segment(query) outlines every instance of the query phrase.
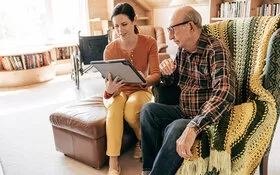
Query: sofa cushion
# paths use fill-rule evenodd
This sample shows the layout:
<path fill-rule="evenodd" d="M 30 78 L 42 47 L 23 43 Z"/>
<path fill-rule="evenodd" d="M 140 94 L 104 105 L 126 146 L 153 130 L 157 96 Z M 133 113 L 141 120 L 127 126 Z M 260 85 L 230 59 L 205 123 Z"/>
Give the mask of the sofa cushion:
<path fill-rule="evenodd" d="M 105 130 L 106 114 L 106 109 L 103 104 L 103 99 L 99 96 L 95 96 L 87 99 L 76 102 L 72 104 L 67 105 L 60 108 L 50 115 L 50 121 L 54 126 L 83 135 L 90 138 L 95 139 L 105 136 L 106 132 Z"/>

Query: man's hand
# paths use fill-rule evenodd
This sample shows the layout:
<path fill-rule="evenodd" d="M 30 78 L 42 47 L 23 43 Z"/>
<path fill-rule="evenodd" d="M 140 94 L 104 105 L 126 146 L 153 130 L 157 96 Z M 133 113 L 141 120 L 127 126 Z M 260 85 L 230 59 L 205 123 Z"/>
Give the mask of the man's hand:
<path fill-rule="evenodd" d="M 112 80 L 112 76 L 110 72 L 108 75 L 108 79 L 105 79 L 105 88 L 106 92 L 110 93 L 108 94 L 113 94 L 118 91 L 118 89 L 124 85 L 124 80 L 120 80 L 119 77 L 120 76 L 116 76 L 114 80 Z"/>
<path fill-rule="evenodd" d="M 192 157 L 191 148 L 193 146 L 196 136 L 197 136 L 194 128 L 192 128 L 186 127 L 186 128 L 180 137 L 177 139 L 176 144 L 176 150 L 177 152 L 182 158 L 186 159 Z"/>
<path fill-rule="evenodd" d="M 176 64 L 174 62 L 171 58 L 169 58 L 164 60 L 159 64 L 161 65 L 159 65 L 161 73 L 164 75 L 170 75 L 174 72 L 176 68 Z"/>

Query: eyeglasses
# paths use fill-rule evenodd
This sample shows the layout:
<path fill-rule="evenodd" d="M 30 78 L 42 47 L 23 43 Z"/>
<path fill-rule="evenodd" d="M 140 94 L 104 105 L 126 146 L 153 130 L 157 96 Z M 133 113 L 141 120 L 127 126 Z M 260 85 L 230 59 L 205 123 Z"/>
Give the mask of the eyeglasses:
<path fill-rule="evenodd" d="M 190 21 L 187 21 L 177 24 L 171 26 L 167 28 L 168 33 L 174 33 L 174 27 L 186 24 L 190 22 L 192 20 L 188 20 Z"/>

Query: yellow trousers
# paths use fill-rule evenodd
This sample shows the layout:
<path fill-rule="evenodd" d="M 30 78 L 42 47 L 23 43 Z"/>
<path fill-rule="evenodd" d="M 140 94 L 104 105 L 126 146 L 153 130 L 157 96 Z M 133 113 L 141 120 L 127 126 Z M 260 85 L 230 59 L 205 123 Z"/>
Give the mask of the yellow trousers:
<path fill-rule="evenodd" d="M 151 101 L 152 97 L 152 93 L 149 91 L 136 91 L 128 96 L 123 92 L 120 93 L 120 95 L 103 100 L 104 104 L 107 109 L 106 127 L 107 145 L 107 149 L 106 154 L 109 156 L 119 156 L 120 154 L 122 140 L 123 132 L 123 125 L 124 127 L 123 121 L 126 120 L 127 122 L 134 131 L 139 141 L 141 139 L 140 132 L 140 111 L 143 105 Z"/>

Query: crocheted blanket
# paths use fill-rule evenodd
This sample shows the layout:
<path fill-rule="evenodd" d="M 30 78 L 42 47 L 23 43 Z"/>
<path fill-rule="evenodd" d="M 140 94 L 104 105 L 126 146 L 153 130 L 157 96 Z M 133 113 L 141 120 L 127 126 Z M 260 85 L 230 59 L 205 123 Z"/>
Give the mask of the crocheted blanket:
<path fill-rule="evenodd" d="M 228 46 L 235 61 L 235 67 L 237 74 L 237 99 L 236 104 L 232 110 L 230 115 L 223 118 L 216 124 L 208 127 L 197 138 L 192 149 L 193 157 L 185 160 L 177 172 L 176 175 L 193 175 L 216 174 L 225 175 L 223 174 L 241 175 L 254 174 L 255 170 L 259 164 L 271 140 L 277 118 L 275 100 L 271 93 L 264 89 L 262 80 L 263 72 L 266 61 L 266 57 L 269 40 L 274 31 L 279 28 L 280 20 L 280 15 L 273 17 L 254 17 L 243 19 L 222 21 L 205 26 L 205 30 L 225 42 Z"/>

